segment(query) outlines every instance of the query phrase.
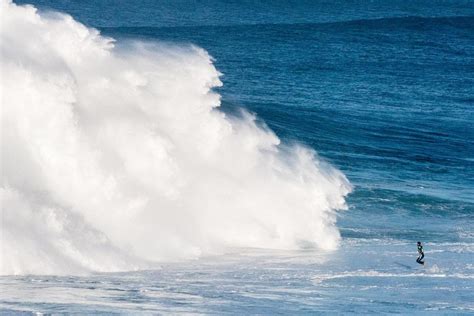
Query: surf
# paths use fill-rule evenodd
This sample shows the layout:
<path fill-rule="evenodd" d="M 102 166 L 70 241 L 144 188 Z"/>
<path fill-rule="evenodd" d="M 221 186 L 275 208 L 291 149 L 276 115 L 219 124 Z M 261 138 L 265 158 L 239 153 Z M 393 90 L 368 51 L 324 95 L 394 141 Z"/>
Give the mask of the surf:
<path fill-rule="evenodd" d="M 319 158 L 313 150 L 298 144 L 285 144 L 267 127 L 257 122 L 255 115 L 244 111 L 240 117 L 234 117 L 219 110 L 221 98 L 214 88 L 221 86 L 220 73 L 214 66 L 212 58 L 204 49 L 190 45 L 171 45 L 158 42 L 129 41 L 119 42 L 74 20 L 71 16 L 55 12 L 40 12 L 33 6 L 21 6 L 2 0 L 1 39 L 2 98 L 1 127 L 2 138 L 1 207 L 2 226 L 0 274 L 68 274 L 133 270 L 154 267 L 157 262 L 194 258 L 236 247 L 291 249 L 310 246 L 316 249 L 335 250 L 341 238 L 336 224 L 338 210 L 346 210 L 345 196 L 353 189 L 344 174 Z"/>

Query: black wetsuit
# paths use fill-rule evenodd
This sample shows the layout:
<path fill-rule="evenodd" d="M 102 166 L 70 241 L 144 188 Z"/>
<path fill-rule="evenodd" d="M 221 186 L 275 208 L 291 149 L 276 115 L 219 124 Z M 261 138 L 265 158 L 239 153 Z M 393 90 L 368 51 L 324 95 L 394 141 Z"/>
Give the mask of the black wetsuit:
<path fill-rule="evenodd" d="M 424 257 L 423 247 L 421 244 L 417 246 L 418 250 L 419 256 L 416 261 L 420 264 L 424 264 L 424 261 L 422 261 Z"/>

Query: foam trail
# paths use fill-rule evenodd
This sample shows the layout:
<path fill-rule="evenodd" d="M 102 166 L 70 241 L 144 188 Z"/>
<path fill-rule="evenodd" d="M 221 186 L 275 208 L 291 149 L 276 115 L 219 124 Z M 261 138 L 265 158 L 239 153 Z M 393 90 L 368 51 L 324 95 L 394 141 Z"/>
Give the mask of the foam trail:
<path fill-rule="evenodd" d="M 335 225 L 337 209 L 345 209 L 344 196 L 352 189 L 343 174 L 317 159 L 314 152 L 301 146 L 284 146 L 272 132 L 256 124 L 253 115 L 245 114 L 242 119 L 230 118 L 218 110 L 220 96 L 211 89 L 220 85 L 219 73 L 213 66 L 211 57 L 202 49 L 194 47 L 171 47 L 156 43 L 131 42 L 119 44 L 65 15 L 57 13 L 38 13 L 33 6 L 20 6 L 1 0 L 1 78 L 2 100 L 1 125 L 1 200 L 2 224 L 0 274 L 80 273 L 86 271 L 116 271 L 147 267 L 149 263 L 172 259 L 190 258 L 221 251 L 227 247 L 258 247 L 290 249 L 308 245 L 323 249 L 335 249 L 340 236 Z"/>

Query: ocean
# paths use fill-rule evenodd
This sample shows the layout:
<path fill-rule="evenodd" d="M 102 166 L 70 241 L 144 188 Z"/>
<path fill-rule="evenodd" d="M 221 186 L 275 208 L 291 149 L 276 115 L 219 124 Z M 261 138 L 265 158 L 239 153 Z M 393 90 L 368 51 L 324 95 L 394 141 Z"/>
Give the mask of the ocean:
<path fill-rule="evenodd" d="M 474 3 L 470 1 L 133 1 L 1 1 L 2 121 L 2 256 L 0 270 L 0 310 L 2 314 L 111 313 L 184 314 L 346 314 L 413 313 L 468 314 L 474 311 Z M 417 240 L 424 244 L 425 266 L 417 264 Z"/>

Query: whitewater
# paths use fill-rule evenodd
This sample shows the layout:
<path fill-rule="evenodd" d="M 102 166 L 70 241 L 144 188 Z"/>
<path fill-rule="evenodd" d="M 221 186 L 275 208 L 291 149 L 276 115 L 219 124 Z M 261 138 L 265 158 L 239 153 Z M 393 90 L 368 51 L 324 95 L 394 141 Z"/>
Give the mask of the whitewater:
<path fill-rule="evenodd" d="M 2 223 L 0 275 L 43 274 L 80 274 L 90 272 L 110 272 L 148 269 L 163 261 L 197 258 L 204 255 L 218 254 L 230 248 L 243 247 L 278 249 L 311 249 L 334 250 L 341 239 L 336 225 L 337 211 L 346 209 L 345 197 L 351 190 L 351 185 L 343 174 L 320 159 L 313 150 L 298 144 L 285 144 L 253 114 L 244 110 L 233 115 L 219 110 L 221 96 L 214 90 L 221 85 L 219 70 L 214 67 L 212 57 L 203 49 L 195 46 L 133 40 L 117 41 L 74 20 L 70 15 L 54 12 L 41 12 L 31 5 L 22 6 L 1 0 L 1 81 L 2 101 L 1 124 L 1 211 Z"/>

